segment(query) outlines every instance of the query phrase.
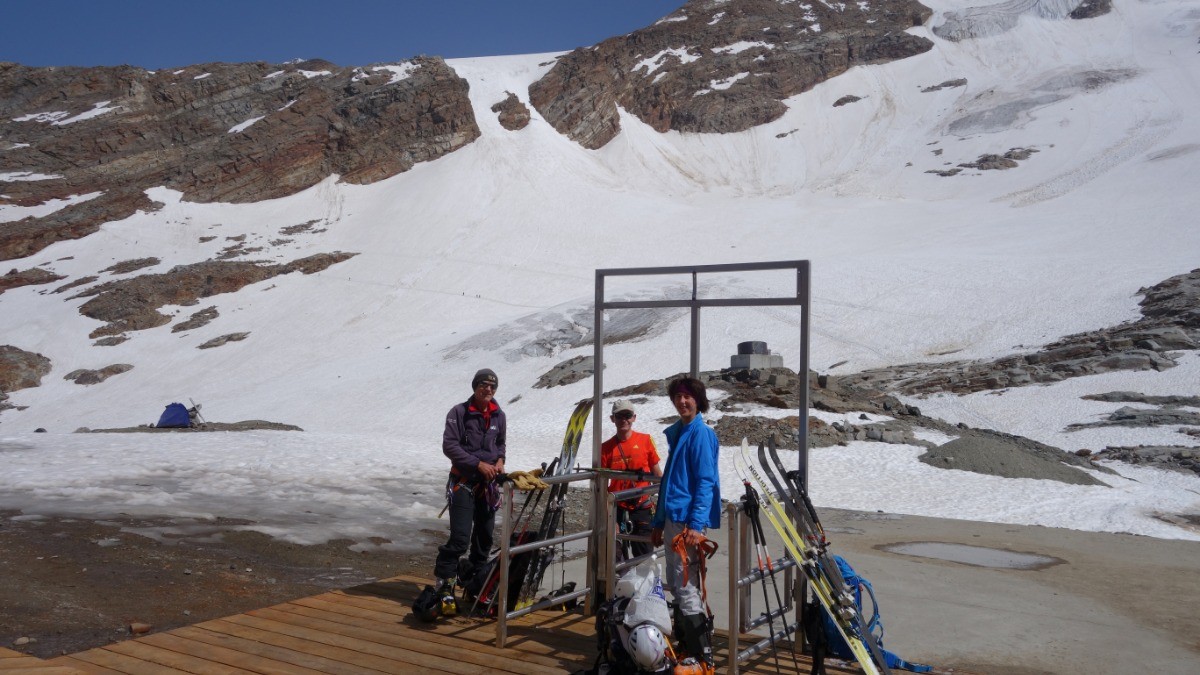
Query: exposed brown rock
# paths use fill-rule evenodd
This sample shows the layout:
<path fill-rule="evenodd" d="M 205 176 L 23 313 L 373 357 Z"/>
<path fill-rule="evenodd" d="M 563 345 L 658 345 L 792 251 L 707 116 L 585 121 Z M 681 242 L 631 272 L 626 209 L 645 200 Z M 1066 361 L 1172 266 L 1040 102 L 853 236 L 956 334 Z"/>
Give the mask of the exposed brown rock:
<path fill-rule="evenodd" d="M 24 286 L 45 284 L 60 280 L 66 277 L 40 268 L 32 268 L 20 271 L 14 268 L 0 278 L 0 294 L 10 289 Z"/>
<path fill-rule="evenodd" d="M 98 276 L 85 276 L 63 285 L 53 290 L 52 293 L 58 294 L 74 288 L 88 284 L 98 280 Z"/>
<path fill-rule="evenodd" d="M 1112 9 L 1112 4 L 1111 0 L 1084 0 L 1068 15 L 1072 19 L 1079 20 L 1098 17 L 1109 13 Z"/>
<path fill-rule="evenodd" d="M 529 124 L 531 117 L 529 110 L 517 97 L 514 93 L 508 91 L 508 97 L 492 106 L 491 111 L 498 114 L 498 120 L 505 129 L 512 131 L 520 130 Z"/>
<path fill-rule="evenodd" d="M 950 88 L 965 87 L 968 83 L 967 79 L 963 78 L 956 79 L 945 81 L 940 84 L 923 88 L 921 90 L 922 93 L 929 93 L 941 90 L 941 89 Z"/>
<path fill-rule="evenodd" d="M 1015 354 L 989 361 L 956 361 L 940 363 L 912 363 L 865 371 L 850 376 L 860 385 L 919 396 L 943 392 L 961 394 L 1060 381 L 1068 378 L 1120 370 L 1165 370 L 1176 366 L 1177 350 L 1195 350 L 1200 348 L 1200 268 L 1187 273 L 1175 276 L 1151 287 L 1139 289 L 1143 317 L 1139 320 L 1107 328 L 1066 336 L 1030 353 Z"/>
<path fill-rule="evenodd" d="M 198 346 L 198 349 L 207 349 L 222 346 L 230 342 L 242 341 L 247 338 L 250 334 L 249 332 L 239 332 L 223 335 L 212 339 Z"/>
<path fill-rule="evenodd" d="M 160 264 L 161 260 L 155 257 L 148 257 L 146 258 L 135 259 L 120 262 L 100 271 L 103 272 L 108 272 L 114 275 L 128 273 Z"/>
<path fill-rule="evenodd" d="M 317 220 L 312 220 L 296 225 L 284 227 L 280 229 L 280 234 L 289 236 L 311 231 L 319 221 Z"/>
<path fill-rule="evenodd" d="M 0 345 L 0 392 L 11 392 L 27 388 L 40 386 L 42 377 L 46 376 L 51 370 L 51 363 L 50 359 L 38 353 L 28 352 L 11 345 Z"/>
<path fill-rule="evenodd" d="M 180 332 L 190 330 L 204 326 L 219 316 L 219 313 L 215 306 L 211 306 L 194 313 L 186 320 L 172 327 L 172 332 Z"/>
<path fill-rule="evenodd" d="M 138 209 L 153 208 L 143 191 L 160 185 L 181 191 L 187 200 L 245 202 L 289 195 L 336 173 L 346 182 L 365 183 L 385 178 L 455 150 L 479 136 L 466 85 L 439 57 L 416 57 L 406 78 L 381 69 L 343 68 L 319 60 L 281 66 L 262 63 L 196 65 L 178 71 L 147 71 L 129 66 L 97 68 L 35 68 L 0 62 L 0 137 L 30 146 L 0 153 L 0 171 L 32 171 L 60 178 L 5 184 L 9 203 L 28 205 L 98 190 L 104 195 L 45 216 L 7 224 L 0 236 L 0 260 L 27 256 L 56 241 L 86 236 L 102 223 L 125 218 Z M 104 113 L 66 124 L 64 117 L 96 110 Z M 61 112 L 56 120 L 37 114 Z"/>
<path fill-rule="evenodd" d="M 51 214 L 39 218 L 31 217 L 7 224 L 0 232 L 0 261 L 29 256 L 57 241 L 76 239 L 86 236 L 98 230 L 103 223 L 124 219 L 139 210 L 148 211 L 157 210 L 161 205 L 152 201 L 140 191 L 121 190 L 110 192 L 88 201 L 70 205 Z M 43 181 L 7 184 L 5 189 L 7 193 L 38 189 Z M 3 159 L 5 155 L 0 153 L 0 171 L 6 170 Z M 0 134 L 4 133 L 4 124 L 0 121 Z"/>
<path fill-rule="evenodd" d="M 80 385 L 90 385 L 102 382 L 112 376 L 126 372 L 134 368 L 132 364 L 113 364 L 97 370 L 79 369 L 71 372 L 64 376 L 64 379 L 71 380 Z"/>
<path fill-rule="evenodd" d="M 619 132 L 618 105 L 658 131 L 736 132 L 777 119 L 787 108 L 781 102 L 857 65 L 890 61 L 928 51 L 933 43 L 903 31 L 924 22 L 932 12 L 914 0 L 884 0 L 867 4 L 780 3 L 773 0 L 734 0 L 722 3 L 692 0 L 667 18 L 651 26 L 564 55 L 544 77 L 530 86 L 530 102 L 553 127 L 589 149 L 602 147 Z"/>
<path fill-rule="evenodd" d="M 163 274 L 151 274 L 102 284 L 73 297 L 93 297 L 79 308 L 83 315 L 108 323 L 89 334 L 91 338 L 156 327 L 170 322 L 171 318 L 158 312 L 158 308 L 168 304 L 183 305 L 196 302 L 200 298 L 231 292 L 255 282 L 296 271 L 311 274 L 348 259 L 357 254 L 338 252 L 311 256 L 285 264 L 269 265 L 246 262 L 209 261 L 176 267 Z"/>
<path fill-rule="evenodd" d="M 1013 148 L 1002 155 L 990 154 L 981 155 L 975 162 L 958 164 L 959 167 L 983 170 L 1003 170 L 1018 167 L 1018 161 L 1027 159 L 1038 150 L 1030 148 Z"/>
<path fill-rule="evenodd" d="M 845 95 L 833 103 L 833 107 L 839 107 L 862 100 L 863 97 L 861 97 L 854 95 Z"/>

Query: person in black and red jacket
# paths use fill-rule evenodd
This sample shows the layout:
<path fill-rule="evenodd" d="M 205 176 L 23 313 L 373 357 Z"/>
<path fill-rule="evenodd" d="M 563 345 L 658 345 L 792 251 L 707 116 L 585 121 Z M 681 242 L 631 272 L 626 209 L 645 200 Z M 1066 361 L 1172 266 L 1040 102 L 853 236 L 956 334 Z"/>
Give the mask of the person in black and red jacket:
<path fill-rule="evenodd" d="M 435 586 L 440 596 L 452 598 L 457 578 L 468 578 L 474 568 L 486 562 L 492 546 L 496 512 L 501 502 L 495 479 L 503 473 L 506 453 L 506 417 L 494 398 L 499 379 L 493 370 L 485 368 L 478 371 L 472 379 L 473 394 L 470 399 L 453 407 L 447 415 L 442 448 L 452 465 L 447 487 L 447 494 L 450 528 L 448 540 L 439 549 L 434 568 Z M 465 566 L 460 564 L 463 554 L 468 554 Z"/>

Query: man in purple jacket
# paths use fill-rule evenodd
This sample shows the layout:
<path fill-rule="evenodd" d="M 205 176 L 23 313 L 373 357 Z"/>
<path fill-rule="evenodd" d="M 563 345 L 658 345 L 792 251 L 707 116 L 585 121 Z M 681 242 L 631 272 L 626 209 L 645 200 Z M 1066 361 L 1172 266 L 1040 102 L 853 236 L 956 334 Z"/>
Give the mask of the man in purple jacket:
<path fill-rule="evenodd" d="M 461 576 L 467 577 L 476 566 L 486 562 L 492 546 L 496 511 L 499 506 L 499 493 L 494 479 L 503 472 L 506 453 L 506 421 L 504 413 L 494 400 L 498 379 L 494 371 L 485 368 L 478 371 L 472 381 L 473 394 L 470 399 L 453 407 L 447 415 L 443 439 L 443 453 L 453 462 L 447 487 L 450 522 L 450 533 L 446 544 L 440 547 L 435 566 L 436 587 L 441 595 L 453 598 L 454 585 L 459 575 L 460 558 L 469 550 L 468 563 Z"/>

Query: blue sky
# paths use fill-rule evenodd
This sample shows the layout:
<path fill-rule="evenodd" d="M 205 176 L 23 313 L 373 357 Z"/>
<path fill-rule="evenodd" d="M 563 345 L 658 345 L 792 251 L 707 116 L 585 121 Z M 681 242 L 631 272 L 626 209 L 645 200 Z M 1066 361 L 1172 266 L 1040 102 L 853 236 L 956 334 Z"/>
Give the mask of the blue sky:
<path fill-rule="evenodd" d="M 304 0 L 56 0 L 0 0 L 0 60 L 37 66 L 60 65 L 96 66 L 126 64 L 154 68 L 218 61 L 267 61 L 276 63 L 296 58 L 323 58 L 341 65 L 358 65 L 407 58 L 421 53 L 449 58 L 569 50 L 643 27 L 683 5 L 685 0 Z"/>

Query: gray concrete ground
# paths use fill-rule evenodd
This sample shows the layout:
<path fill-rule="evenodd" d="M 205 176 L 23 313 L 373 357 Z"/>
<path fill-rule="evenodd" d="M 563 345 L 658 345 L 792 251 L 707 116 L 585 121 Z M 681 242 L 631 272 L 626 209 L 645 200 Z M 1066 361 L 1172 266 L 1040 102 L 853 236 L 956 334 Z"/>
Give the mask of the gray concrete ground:
<path fill-rule="evenodd" d="M 1200 674 L 1200 543 L 1061 529 L 822 509 L 821 516 L 834 552 L 844 556 L 873 584 L 882 609 L 886 632 L 884 645 L 908 660 L 949 668 L 1004 675 L 1127 673 Z M 911 542 L 941 542 L 1041 555 L 1063 561 L 1038 569 L 994 568 L 889 552 L 884 547 Z M 725 530 L 710 534 L 722 545 L 709 570 L 710 604 L 722 629 L 728 625 L 727 547 Z M 780 555 L 782 546 L 766 521 L 772 556 Z M 568 568 L 568 578 L 584 576 L 578 560 Z M 753 614 L 762 611 L 756 601 Z"/>

